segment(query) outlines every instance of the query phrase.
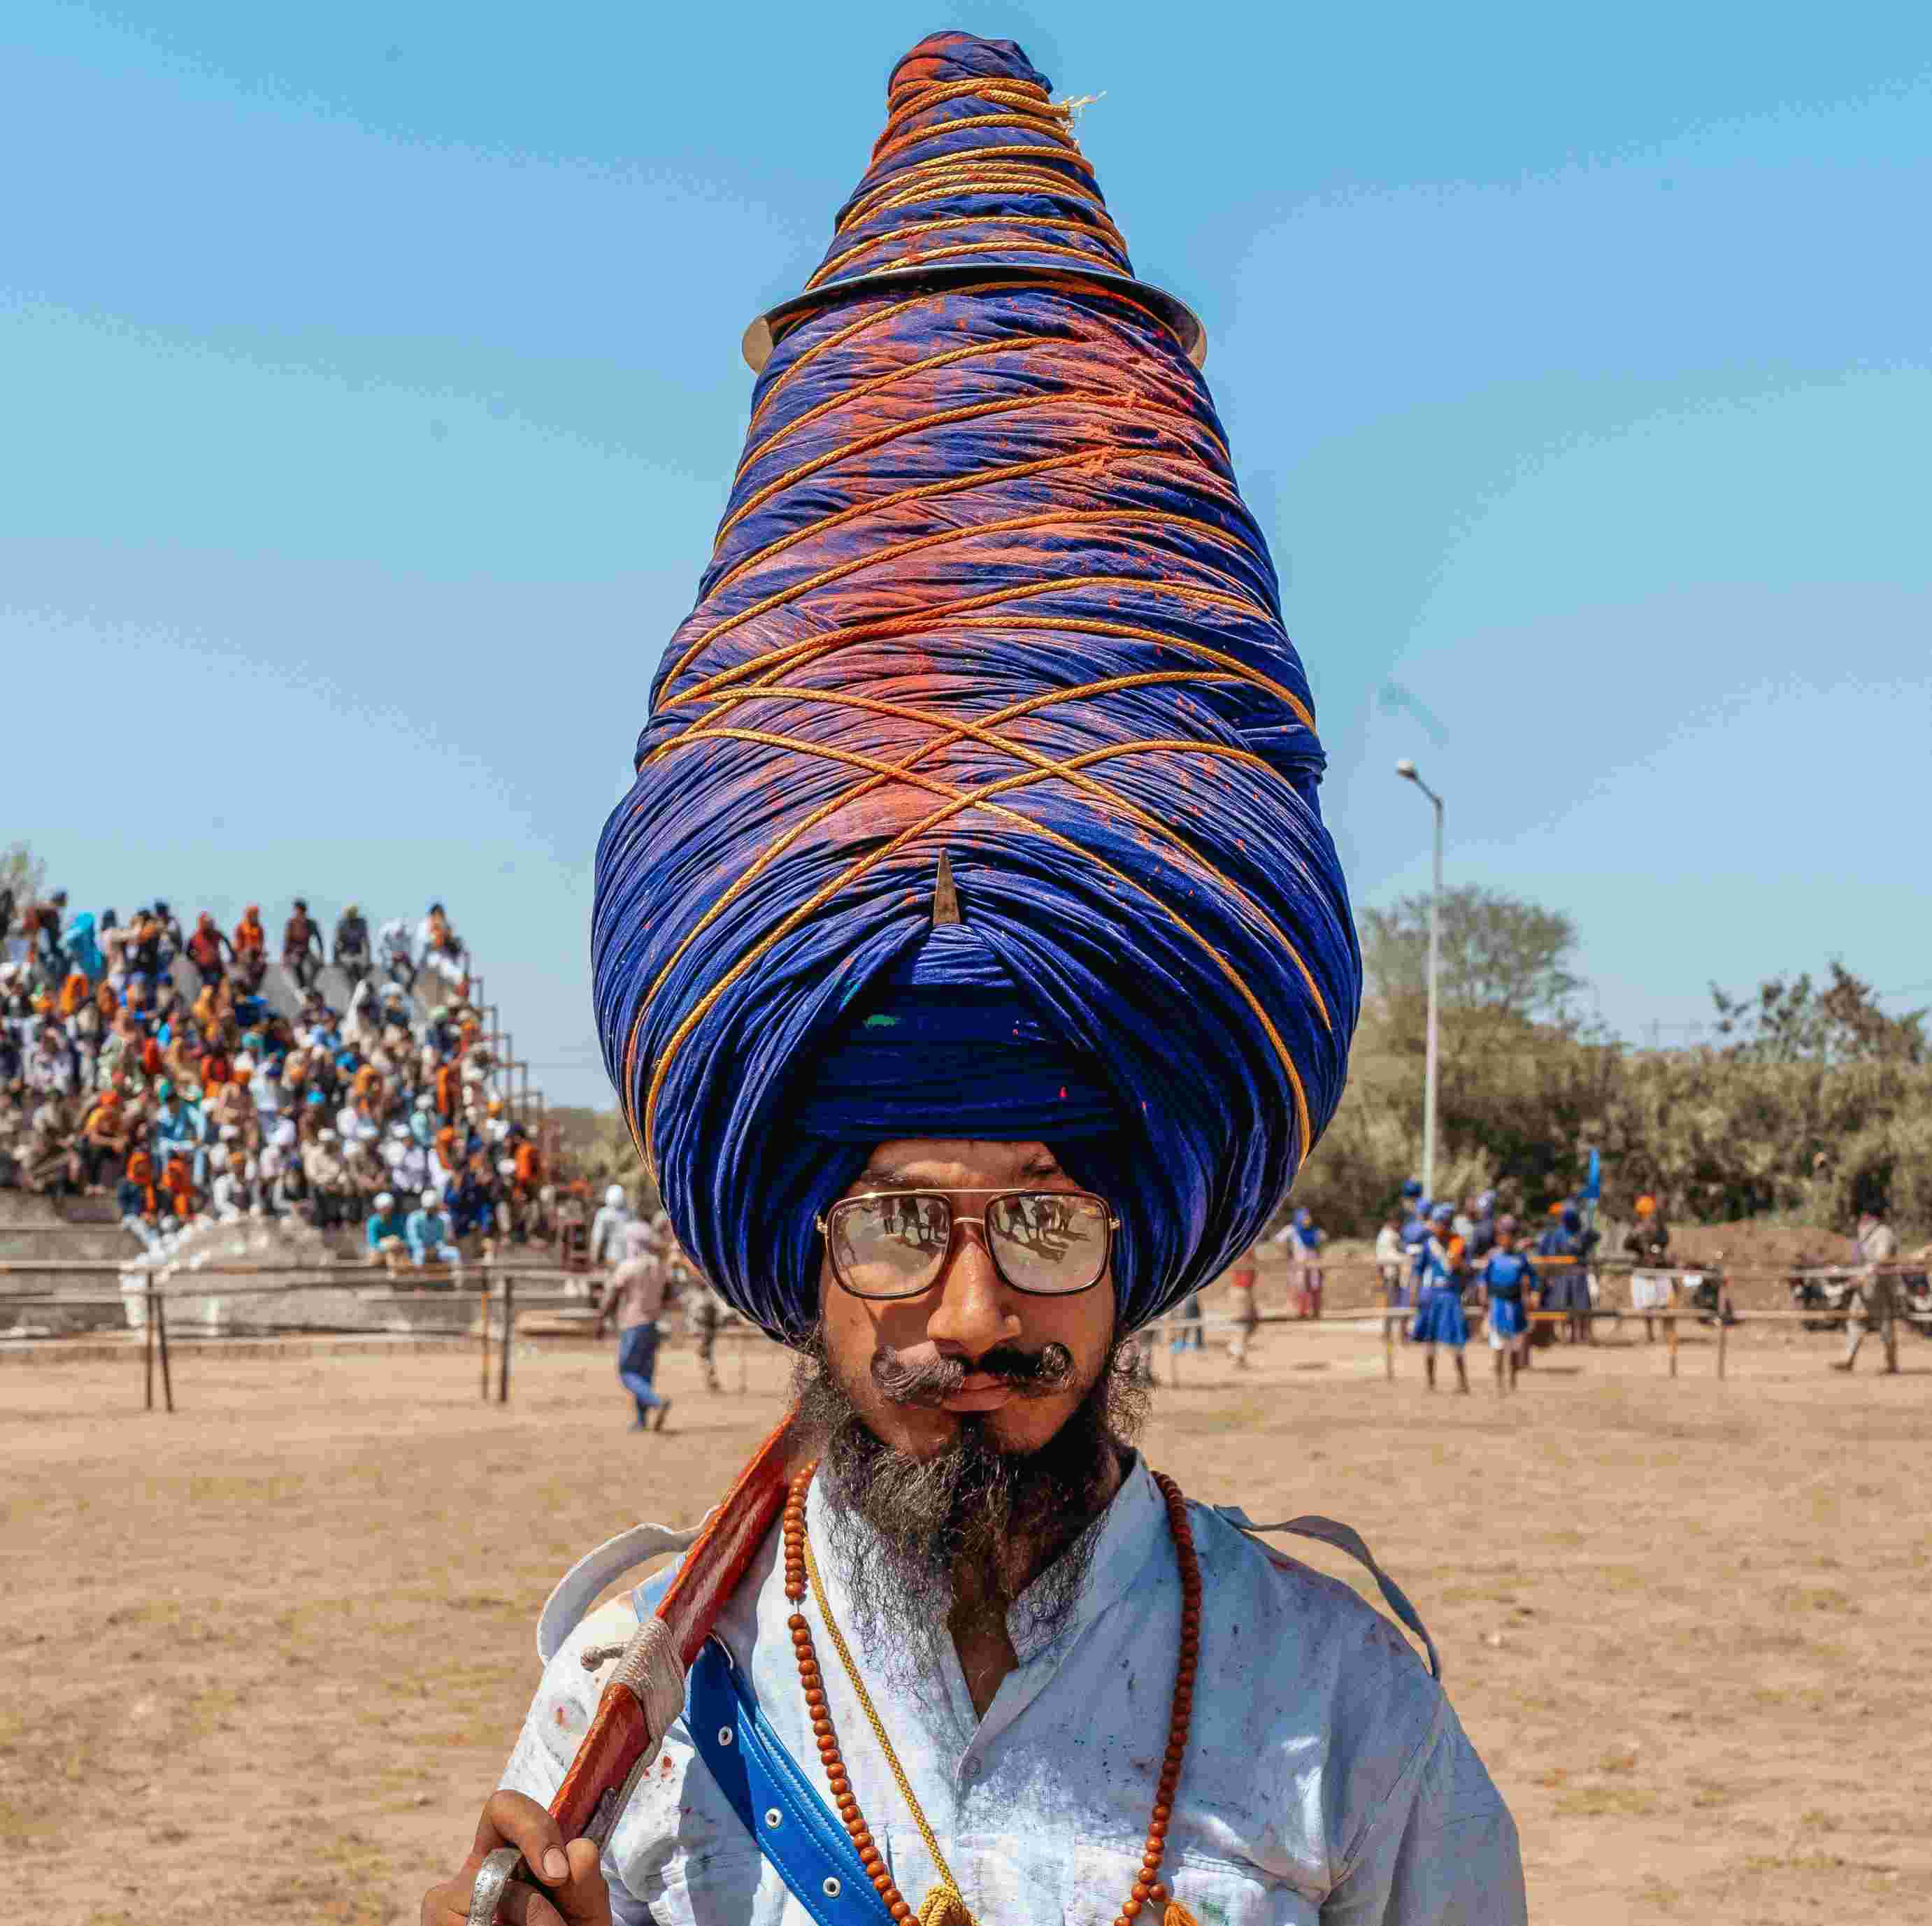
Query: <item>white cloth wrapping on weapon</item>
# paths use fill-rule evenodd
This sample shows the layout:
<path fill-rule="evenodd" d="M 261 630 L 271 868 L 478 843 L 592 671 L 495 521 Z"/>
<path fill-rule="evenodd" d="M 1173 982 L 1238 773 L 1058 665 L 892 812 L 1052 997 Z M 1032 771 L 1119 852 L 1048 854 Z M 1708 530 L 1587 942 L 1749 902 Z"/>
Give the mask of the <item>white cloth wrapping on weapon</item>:
<path fill-rule="evenodd" d="M 602 1849 L 607 1844 L 640 1776 L 656 1758 L 665 1734 L 684 1709 L 686 1672 L 668 1626 L 653 1615 L 640 1621 L 621 1646 L 610 1648 L 592 1670 L 600 1672 L 613 1657 L 617 1665 L 600 1681 L 599 1694 L 618 1683 L 633 1693 L 642 1707 L 650 1742 L 622 1786 L 606 1792 L 585 1834 Z M 621 1576 L 655 1556 L 687 1550 L 704 1528 L 700 1526 L 681 1530 L 646 1522 L 616 1534 L 578 1561 L 553 1590 L 539 1616 L 536 1640 L 540 1662 L 547 1664 L 582 1620 L 598 1594 Z M 503 1847 L 487 1856 L 472 1887 L 466 1926 L 496 1926 L 504 1892 L 520 1868 L 521 1856 L 514 1847 Z"/>

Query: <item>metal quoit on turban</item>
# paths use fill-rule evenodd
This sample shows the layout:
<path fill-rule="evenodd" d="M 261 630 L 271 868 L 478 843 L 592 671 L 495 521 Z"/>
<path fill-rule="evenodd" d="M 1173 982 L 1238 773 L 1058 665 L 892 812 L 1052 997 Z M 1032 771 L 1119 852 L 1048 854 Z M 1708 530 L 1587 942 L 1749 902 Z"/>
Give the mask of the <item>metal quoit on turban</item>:
<path fill-rule="evenodd" d="M 1186 309 L 1141 283 L 1066 114 L 1018 46 L 949 33 L 924 40 L 892 71 L 885 127 L 807 290 L 754 323 L 747 351 L 763 363 L 745 446 L 698 598 L 658 667 L 631 791 L 608 822 L 598 854 L 593 967 L 606 1061 L 683 1246 L 732 1304 L 773 1334 L 797 1342 L 815 1323 L 820 1256 L 812 1220 L 883 1140 L 914 1136 L 1043 1141 L 1120 1216 L 1114 1280 L 1123 1328 L 1145 1322 L 1222 1268 L 1265 1224 L 1340 1098 L 1360 968 L 1343 881 L 1316 800 L 1322 760 L 1305 672 L 1284 631 L 1268 548 L 1240 495 Z"/>

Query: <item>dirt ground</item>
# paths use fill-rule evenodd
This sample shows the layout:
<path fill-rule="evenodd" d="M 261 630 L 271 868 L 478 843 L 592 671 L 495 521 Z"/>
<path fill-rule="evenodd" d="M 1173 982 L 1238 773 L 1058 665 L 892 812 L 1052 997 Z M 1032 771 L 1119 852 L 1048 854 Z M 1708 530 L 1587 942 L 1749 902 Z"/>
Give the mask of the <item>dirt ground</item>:
<path fill-rule="evenodd" d="M 460 1860 L 533 1686 L 536 1610 L 577 1553 L 638 1517 L 693 1521 L 778 1414 L 784 1360 L 760 1346 L 744 1392 L 707 1397 L 686 1351 L 668 1351 L 660 1376 L 677 1406 L 665 1436 L 629 1436 L 609 1346 L 521 1346 L 508 1407 L 480 1403 L 475 1352 L 286 1351 L 239 1358 L 179 1349 L 175 1417 L 143 1414 L 139 1359 L 0 1366 L 0 1610 L 10 1672 L 0 1702 L 0 1858 L 10 1868 L 10 1917 L 34 1926 L 224 1926 L 227 1922 L 413 1922 L 420 1891 Z M 1515 1401 L 1499 1405 L 1475 1348 L 1476 1394 L 1425 1396 L 1412 1354 L 1387 1384 L 1376 1339 L 1339 1326 L 1265 1330 L 1257 1365 L 1238 1378 L 1218 1350 L 1189 1356 L 1157 1399 L 1144 1446 L 1193 1495 L 1277 1516 L 1316 1508 L 1353 1521 L 1415 1600 L 1442 1647 L 1450 1690 L 1521 1825 L 1534 1919 L 1570 1925 L 1932 1921 L 1932 1844 L 1922 1814 L 1932 1759 L 1931 1666 L 1932 1503 L 1924 1474 L 1932 1345 L 1907 1335 L 1901 1376 L 1828 1372 L 1837 1340 L 1747 1329 L 1717 1382 L 1707 1332 L 1685 1343 L 1676 1380 L 1625 1330 L 1614 1345 L 1544 1352 Z"/>

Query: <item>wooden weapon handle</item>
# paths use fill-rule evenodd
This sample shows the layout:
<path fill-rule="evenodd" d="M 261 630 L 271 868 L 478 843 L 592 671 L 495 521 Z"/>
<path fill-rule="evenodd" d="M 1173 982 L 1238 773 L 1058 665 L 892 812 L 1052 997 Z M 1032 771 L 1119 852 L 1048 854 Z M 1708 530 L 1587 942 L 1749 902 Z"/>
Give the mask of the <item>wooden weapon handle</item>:
<path fill-rule="evenodd" d="M 760 1445 L 691 1546 L 655 1615 L 670 1633 L 681 1681 L 757 1554 L 782 1510 L 798 1455 L 789 1415 Z M 656 1749 L 664 1731 L 651 1731 L 644 1701 L 624 1664 L 605 1688 L 596 1712 L 550 1809 L 567 1840 L 589 1836 L 603 1845 L 620 1811 L 632 1774 Z"/>

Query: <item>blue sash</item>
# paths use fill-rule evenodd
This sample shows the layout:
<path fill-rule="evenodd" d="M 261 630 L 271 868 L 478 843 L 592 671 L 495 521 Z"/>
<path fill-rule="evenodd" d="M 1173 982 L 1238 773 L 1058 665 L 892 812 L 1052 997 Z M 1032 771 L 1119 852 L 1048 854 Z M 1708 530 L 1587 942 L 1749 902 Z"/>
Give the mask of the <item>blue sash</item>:
<path fill-rule="evenodd" d="M 892 1921 L 841 1821 L 806 1779 L 799 1767 L 764 1720 L 748 1682 L 716 1636 L 708 1640 L 687 1675 L 685 1721 L 694 1749 L 724 1794 L 742 1825 L 794 1897 L 820 1926 L 892 1926 Z M 676 1570 L 674 1564 L 636 1588 L 632 1598 L 640 1620 L 654 1612 Z"/>
<path fill-rule="evenodd" d="M 820 1926 L 892 1926 L 892 1919 L 841 1821 L 806 1779 L 797 1765 L 765 1725 L 749 1685 L 718 1640 L 709 1640 L 688 1673 L 686 1721 L 695 1749 L 729 1800 L 737 1816 L 798 1902 Z"/>

